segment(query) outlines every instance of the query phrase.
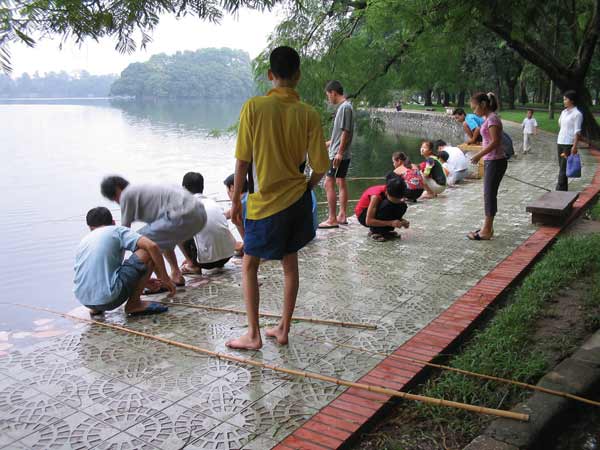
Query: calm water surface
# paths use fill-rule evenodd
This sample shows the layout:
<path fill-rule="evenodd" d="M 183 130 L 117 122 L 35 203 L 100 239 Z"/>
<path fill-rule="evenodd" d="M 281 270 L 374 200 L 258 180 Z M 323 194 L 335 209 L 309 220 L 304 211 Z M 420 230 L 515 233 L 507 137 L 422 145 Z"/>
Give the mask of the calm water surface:
<path fill-rule="evenodd" d="M 201 172 L 205 178 L 205 192 L 215 198 L 226 199 L 222 180 L 233 171 L 235 137 L 212 137 L 211 130 L 227 128 L 236 123 L 241 102 L 192 104 L 141 104 L 103 100 L 0 101 L 0 183 L 2 194 L 0 224 L 0 269 L 4 301 L 46 306 L 66 311 L 78 305 L 72 294 L 72 267 L 77 243 L 88 231 L 85 225 L 85 213 L 93 206 L 108 206 L 119 219 L 118 206 L 103 199 L 99 191 L 99 183 L 103 176 L 112 173 L 121 174 L 134 183 L 147 182 L 180 184 L 184 173 L 191 170 Z M 353 149 L 354 157 L 349 176 L 381 176 L 391 169 L 391 152 L 398 150 L 408 151 L 416 157 L 419 139 L 396 136 L 375 135 L 358 138 Z M 16 312 L 12 309 L 0 316 L 0 330 L 30 329 L 31 312 Z M 358 181 L 351 183 L 350 199 L 357 198 L 365 187 L 376 182 Z M 320 200 L 324 199 L 323 192 L 318 191 Z"/>

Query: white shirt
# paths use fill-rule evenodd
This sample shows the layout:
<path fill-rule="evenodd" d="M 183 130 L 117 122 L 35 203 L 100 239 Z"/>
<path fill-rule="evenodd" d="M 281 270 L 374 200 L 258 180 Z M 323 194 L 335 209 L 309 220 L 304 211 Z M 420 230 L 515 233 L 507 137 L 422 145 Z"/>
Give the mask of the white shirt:
<path fill-rule="evenodd" d="M 557 143 L 563 145 L 572 145 L 575 139 L 575 135 L 581 131 L 583 116 L 577 107 L 563 110 L 558 120 L 560 128 L 558 136 Z"/>
<path fill-rule="evenodd" d="M 205 227 L 198 233 L 194 237 L 198 253 L 198 262 L 202 264 L 214 262 L 231 257 L 234 253 L 235 243 L 235 239 L 229 229 L 227 220 L 224 215 L 222 210 L 215 201 L 199 194 L 193 196 L 201 199 L 207 215 L 207 221 Z"/>
<path fill-rule="evenodd" d="M 447 163 L 448 165 L 448 170 L 452 173 L 468 169 L 468 162 L 462 150 L 457 147 L 446 146 L 442 149 L 447 152 L 449 156 Z"/>
<path fill-rule="evenodd" d="M 535 118 L 525 118 L 522 123 L 523 131 L 526 134 L 534 134 L 535 129 L 538 125 L 538 124 Z"/>

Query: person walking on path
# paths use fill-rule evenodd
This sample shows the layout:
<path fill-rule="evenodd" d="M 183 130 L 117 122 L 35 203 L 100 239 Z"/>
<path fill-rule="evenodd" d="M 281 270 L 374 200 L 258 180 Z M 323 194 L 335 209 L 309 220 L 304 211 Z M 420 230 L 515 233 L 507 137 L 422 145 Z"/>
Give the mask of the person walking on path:
<path fill-rule="evenodd" d="M 244 253 L 242 268 L 242 284 L 248 320 L 248 332 L 241 337 L 229 340 L 226 344 L 229 348 L 244 349 L 259 349 L 263 346 L 259 326 L 259 287 L 257 275 L 261 259 L 281 260 L 284 274 L 284 298 L 282 316 L 278 326 L 266 330 L 266 336 L 275 338 L 280 345 L 287 345 L 292 315 L 294 310 L 299 286 L 298 251 L 315 237 L 312 213 L 311 189 L 319 183 L 328 168 L 328 157 L 319 115 L 315 109 L 301 101 L 295 88 L 300 78 L 300 57 L 294 49 L 283 46 L 274 49 L 270 55 L 270 68 L 267 75 L 274 87 L 264 96 L 253 97 L 244 104 L 241 110 L 236 148 L 236 163 L 231 215 L 234 223 L 240 225 L 242 221 L 241 195 L 245 178 L 249 173 L 251 180 L 247 205 L 247 214 L 245 222 Z M 299 169 L 306 161 L 306 155 L 313 171 L 308 183 L 304 174 Z"/>
<path fill-rule="evenodd" d="M 497 209 L 497 195 L 500 183 L 506 171 L 508 163 L 502 143 L 503 126 L 501 121 L 495 112 L 498 106 L 497 97 L 492 93 L 486 94 L 482 92 L 474 94 L 471 98 L 471 107 L 477 115 L 485 119 L 481 126 L 482 144 L 482 149 L 472 157 L 471 162 L 476 165 L 482 157 L 484 161 L 484 199 L 485 215 L 483 227 L 468 234 L 469 240 L 490 240 L 494 233 L 493 224 Z"/>
<path fill-rule="evenodd" d="M 537 130 L 538 124 L 535 118 L 533 118 L 534 111 L 531 109 L 527 109 L 527 117 L 523 120 L 522 124 L 523 134 L 523 140 L 522 153 L 525 154 L 531 152 L 531 141 L 533 134 L 537 135 L 538 129 Z"/>
<path fill-rule="evenodd" d="M 354 131 L 354 121 L 352 104 L 345 98 L 343 87 L 339 81 L 334 80 L 327 83 L 325 90 L 328 101 L 337 107 L 330 141 L 326 142 L 329 149 L 330 166 L 326 176 L 325 187 L 328 205 L 328 219 L 320 224 L 318 228 L 338 228 L 340 224 L 347 225 L 347 212 L 348 194 L 346 178 L 351 159 L 351 145 Z M 340 212 L 338 216 L 336 209 L 337 203 L 335 187 L 337 183 L 339 191 Z"/>
<path fill-rule="evenodd" d="M 576 106 L 576 91 L 569 90 L 563 93 L 563 103 L 565 108 L 561 113 L 558 120 L 560 129 L 557 140 L 557 148 L 559 169 L 558 180 L 556 187 L 556 191 L 568 191 L 568 179 L 566 174 L 567 162 L 567 158 L 572 154 L 576 154 L 579 141 L 583 140 L 581 134 L 583 119 L 583 115 Z"/>

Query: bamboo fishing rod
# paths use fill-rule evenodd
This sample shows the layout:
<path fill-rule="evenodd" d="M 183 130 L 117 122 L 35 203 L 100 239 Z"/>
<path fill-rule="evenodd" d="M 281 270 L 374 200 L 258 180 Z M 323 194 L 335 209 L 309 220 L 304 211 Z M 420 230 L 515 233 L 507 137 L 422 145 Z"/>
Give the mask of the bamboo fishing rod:
<path fill-rule="evenodd" d="M 369 354 L 416 363 L 443 370 L 459 373 L 463 375 L 518 386 L 524 388 L 570 399 L 595 406 L 600 406 L 600 402 L 589 399 L 565 392 L 513 380 L 479 373 L 444 365 L 438 364 L 415 358 L 393 354 L 388 354 L 346 344 L 324 341 L 308 336 L 302 335 L 303 338 L 331 345 L 334 345 Z"/>
<path fill-rule="evenodd" d="M 319 324 L 332 325 L 350 328 L 355 328 L 375 330 L 377 329 L 377 325 L 359 323 L 338 321 L 325 319 L 319 319 L 308 317 L 303 317 L 294 316 L 290 319 L 296 321 L 301 321 Z M 154 300 L 154 302 L 166 305 L 172 305 L 206 310 L 211 311 L 232 313 L 246 315 L 246 311 L 242 310 L 226 308 L 214 307 L 189 303 L 168 301 L 158 301 Z M 278 314 L 265 312 L 259 312 L 259 316 L 271 318 L 281 318 L 282 316 Z"/>
<path fill-rule="evenodd" d="M 11 305 L 49 313 L 73 320 L 92 324 L 158 341 L 170 345 L 225 360 L 271 370 L 277 372 L 304 378 L 308 378 L 331 383 L 336 385 L 350 387 L 408 400 L 418 401 L 437 406 L 446 406 L 473 412 L 522 421 L 529 421 L 529 415 L 515 412 L 483 407 L 457 402 L 418 395 L 372 385 L 354 382 L 312 372 L 296 370 L 274 365 L 251 359 L 213 351 L 189 344 L 153 335 L 121 326 L 102 322 L 90 319 L 86 319 L 46 308 L 13 303 L 3 303 Z"/>

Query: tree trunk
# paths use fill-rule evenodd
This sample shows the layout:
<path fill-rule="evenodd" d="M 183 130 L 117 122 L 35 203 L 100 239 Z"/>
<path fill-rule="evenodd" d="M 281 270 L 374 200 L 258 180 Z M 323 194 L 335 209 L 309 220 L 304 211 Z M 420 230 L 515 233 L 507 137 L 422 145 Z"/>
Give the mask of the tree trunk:
<path fill-rule="evenodd" d="M 437 101 L 437 105 L 440 106 L 442 105 L 442 93 L 440 89 L 437 89 L 436 92 Z"/>
<path fill-rule="evenodd" d="M 596 88 L 595 95 L 595 105 L 599 105 L 600 103 L 600 88 Z"/>
<path fill-rule="evenodd" d="M 465 98 L 466 94 L 464 90 L 461 90 L 458 95 L 457 106 L 460 107 L 464 107 L 465 105 Z"/>
<path fill-rule="evenodd" d="M 507 97 L 508 103 L 508 109 L 515 109 L 515 93 L 517 81 L 516 79 L 514 80 L 507 80 L 507 87 L 508 93 Z"/>
<path fill-rule="evenodd" d="M 526 87 L 526 83 L 524 79 L 522 78 L 521 77 L 520 84 L 520 95 L 519 100 L 522 105 L 526 105 L 529 101 Z"/>
<path fill-rule="evenodd" d="M 431 88 L 427 88 L 424 94 L 425 100 L 424 106 L 433 106 L 432 99 L 432 95 L 433 91 Z"/>
<path fill-rule="evenodd" d="M 444 107 L 448 107 L 450 103 L 450 96 L 449 92 L 445 91 L 444 90 L 443 105 Z"/>

